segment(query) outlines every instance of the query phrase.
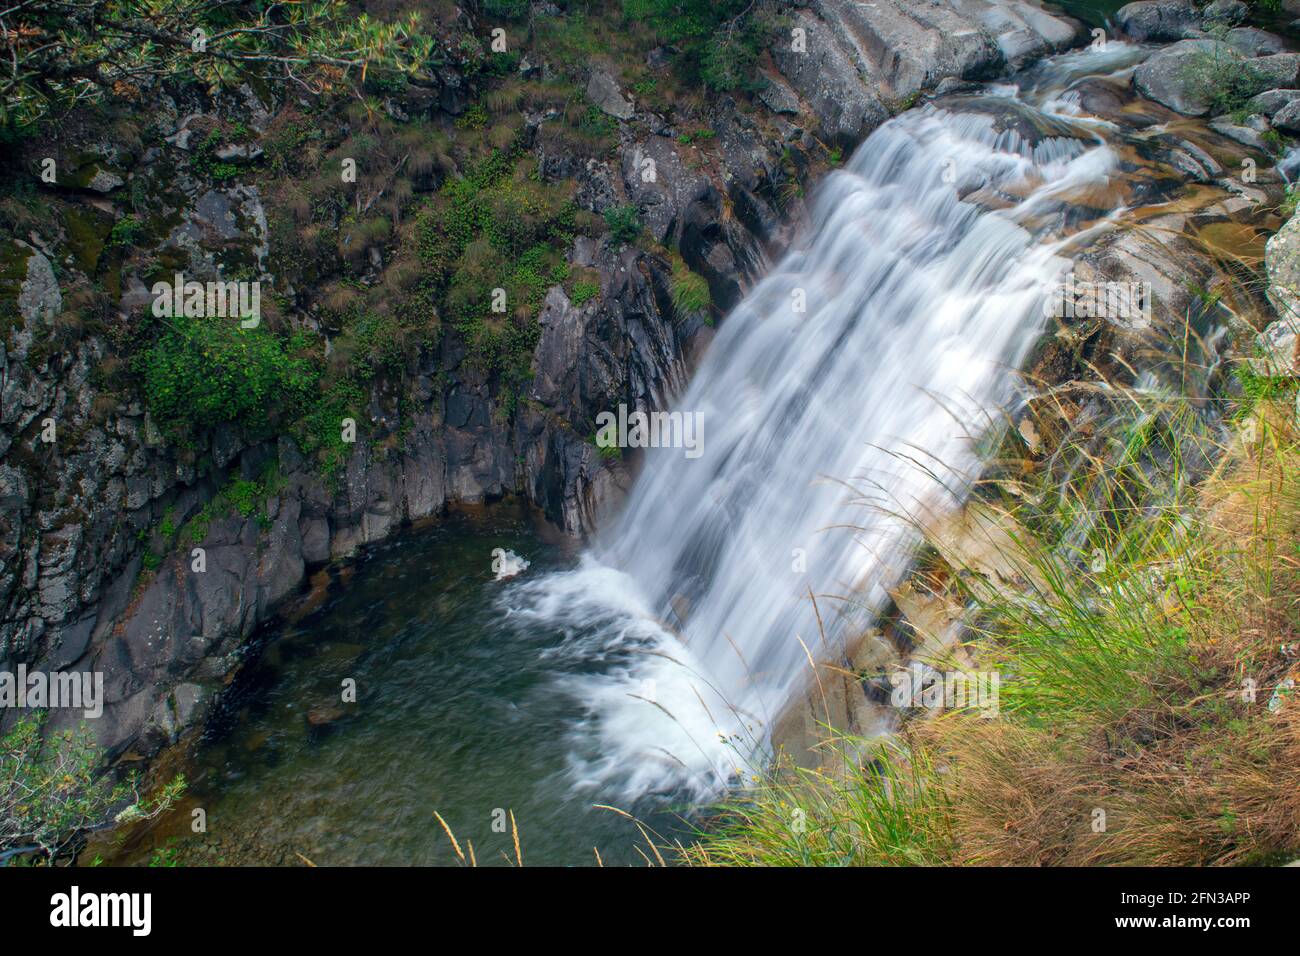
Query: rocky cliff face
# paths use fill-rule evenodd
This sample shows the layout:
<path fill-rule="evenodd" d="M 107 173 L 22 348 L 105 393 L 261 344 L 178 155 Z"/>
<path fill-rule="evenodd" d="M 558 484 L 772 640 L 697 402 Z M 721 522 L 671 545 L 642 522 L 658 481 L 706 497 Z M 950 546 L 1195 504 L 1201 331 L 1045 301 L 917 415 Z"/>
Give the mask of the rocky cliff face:
<path fill-rule="evenodd" d="M 8 307 L 0 355 L 0 660 L 51 669 L 104 671 L 108 700 L 94 731 L 111 755 L 149 754 L 198 721 L 255 629 L 302 586 L 309 568 L 350 554 L 454 503 L 524 495 L 566 532 L 579 536 L 600 523 L 632 479 L 627 464 L 602 458 L 586 430 L 597 411 L 618 405 L 662 408 L 685 381 L 693 355 L 707 345 L 711 315 L 674 306 L 672 282 L 682 265 L 706 281 L 716 317 L 732 306 L 799 213 L 799 185 L 919 93 L 951 77 L 987 76 L 1070 44 L 1080 29 L 1028 0 L 962 0 L 949 4 L 820 0 L 784 10 L 787 24 L 762 59 L 763 86 L 752 95 L 715 97 L 693 117 L 695 128 L 711 130 L 708 143 L 692 142 L 680 113 L 666 114 L 622 86 L 617 63 L 590 63 L 585 101 L 617 125 L 613 153 L 584 159 L 547 138 L 556 110 L 521 108 L 524 140 L 544 181 L 573 180 L 577 204 L 595 215 L 634 204 L 649 234 L 648 248 L 580 235 L 568 253 L 570 265 L 596 278 L 597 291 L 578 297 L 557 283 L 544 295 L 529 384 L 508 404 L 500 381 L 471 361 L 465 340 L 448 328 L 393 380 L 379 378 L 368 387 L 366 418 L 340 472 L 327 477 L 287 434 L 251 435 L 231 424 L 212 428 L 188 447 L 164 438 L 143 397 L 107 389 L 134 328 L 151 301 L 142 259 L 202 280 L 237 275 L 265 280 L 277 322 L 332 339 L 311 293 L 331 278 L 329 262 L 309 261 L 277 267 L 276 209 L 256 171 L 274 137 L 303 101 L 247 88 L 212 98 L 192 90 L 145 90 L 135 104 L 68 119 L 50 142 L 25 144 L 9 160 L 32 177 L 33 199 L 12 216 L 0 252 L 0 298 Z M 475 77 L 452 65 L 433 84 L 382 104 L 395 123 L 416 115 L 451 126 L 475 108 Z M 402 252 L 382 237 L 356 251 L 358 283 L 373 286 Z M 550 77 L 545 49 L 531 50 L 518 62 L 519 77 Z M 220 493 L 235 481 L 252 490 L 253 500 L 234 504 Z M 122 239 L 144 211 L 154 218 L 151 234 Z M 650 52 L 650 69 L 671 71 L 672 50 Z M 437 173 L 412 177 L 417 192 L 437 189 Z M 40 179 L 43 159 L 56 160 L 57 179 Z M 464 18 L 454 26 L 471 36 L 488 30 Z"/>

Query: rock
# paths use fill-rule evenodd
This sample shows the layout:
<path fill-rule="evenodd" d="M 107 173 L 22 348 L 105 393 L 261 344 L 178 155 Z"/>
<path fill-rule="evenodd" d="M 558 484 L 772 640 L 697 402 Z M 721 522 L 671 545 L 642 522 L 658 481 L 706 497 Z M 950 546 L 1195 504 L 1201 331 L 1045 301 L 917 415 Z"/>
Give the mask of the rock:
<path fill-rule="evenodd" d="M 263 149 L 255 144 L 224 144 L 216 149 L 214 154 L 217 159 L 225 161 L 253 161 L 263 156 Z"/>
<path fill-rule="evenodd" d="M 1266 91 L 1255 96 L 1247 104 L 1246 109 L 1252 113 L 1259 113 L 1272 118 L 1290 103 L 1300 100 L 1300 90 L 1284 90 L 1280 89 Z"/>
<path fill-rule="evenodd" d="M 778 75 L 767 76 L 767 84 L 758 94 L 760 101 L 775 113 L 793 115 L 800 113 L 800 105 L 797 95 L 785 80 Z"/>
<path fill-rule="evenodd" d="M 1274 127 L 1289 133 L 1300 134 L 1300 92 L 1297 92 L 1296 97 L 1283 106 L 1272 116 L 1271 121 Z"/>
<path fill-rule="evenodd" d="M 49 260 L 41 253 L 17 239 L 16 244 L 28 251 L 25 266 L 25 271 L 16 300 L 19 311 L 30 329 L 35 329 L 38 323 L 49 323 L 62 310 L 62 299 L 57 280 Z"/>
<path fill-rule="evenodd" d="M 1266 31 L 1251 27 L 1239 27 L 1228 31 L 1224 38 L 1228 44 L 1247 57 L 1257 57 L 1285 52 L 1285 42 L 1279 37 Z"/>
<path fill-rule="evenodd" d="M 1280 53 L 1251 59 L 1248 64 L 1249 69 L 1267 81 L 1267 88 L 1295 88 L 1300 77 L 1300 53 Z"/>
<path fill-rule="evenodd" d="M 622 173 L 628 195 L 640 208 L 645 225 L 657 242 L 669 244 L 680 240 L 683 216 L 689 206 L 707 200 L 714 192 L 711 182 L 703 172 L 690 169 L 683 161 L 674 140 L 661 136 L 651 136 L 634 148 L 624 151 Z M 654 178 L 646 179 L 646 162 L 653 163 Z"/>
<path fill-rule="evenodd" d="M 669 48 L 661 46 L 651 49 L 646 57 L 646 63 L 649 68 L 653 70 L 663 70 L 670 66 L 673 60 L 674 52 Z"/>
<path fill-rule="evenodd" d="M 1210 107 L 1194 79 L 1194 75 L 1208 57 L 1216 56 L 1240 59 L 1240 55 L 1225 44 L 1203 39 L 1181 40 L 1162 50 L 1142 63 L 1134 73 L 1134 86 L 1140 94 L 1184 115 L 1203 116 L 1209 113 Z M 1260 58 L 1256 63 L 1272 58 Z"/>
<path fill-rule="evenodd" d="M 544 64 L 540 62 L 536 62 L 526 53 L 521 59 L 518 68 L 518 72 L 521 77 L 527 79 L 534 79 L 542 76 Z"/>
<path fill-rule="evenodd" d="M 1265 258 L 1268 280 L 1267 297 L 1276 310 L 1282 322 L 1292 325 L 1300 321 L 1300 217 L 1293 216 L 1267 241 Z"/>
<path fill-rule="evenodd" d="M 1136 40 L 1146 42 L 1169 42 L 1181 40 L 1187 30 L 1197 28 L 1202 23 L 1202 17 L 1192 0 L 1142 0 L 1125 5 L 1114 14 L 1115 25 L 1127 35 Z"/>
<path fill-rule="evenodd" d="M 1046 13 L 1038 4 L 1017 0 L 965 0 L 956 4 L 918 3 L 895 0 L 860 3 L 849 0 L 814 0 L 791 11 L 789 32 L 781 32 L 770 48 L 776 67 L 816 118 L 818 137 L 836 146 L 853 147 L 891 113 L 886 104 L 902 104 L 921 90 L 932 89 L 947 78 L 982 79 L 1005 67 L 1017 68 L 1032 59 L 1067 47 L 1076 37 L 1077 24 Z"/>
<path fill-rule="evenodd" d="M 1269 153 L 1268 145 L 1261 134 L 1265 130 L 1257 129 L 1263 116 L 1253 116 L 1248 118 L 1246 124 L 1238 124 L 1230 117 L 1224 116 L 1213 119 L 1209 124 L 1211 129 L 1249 148 L 1262 153 Z M 1267 120 L 1262 123 L 1267 130 Z"/>
<path fill-rule="evenodd" d="M 867 85 L 847 52 L 835 39 L 826 24 L 807 9 L 793 12 L 792 29 L 805 30 L 806 52 L 799 52 L 789 49 L 790 43 L 780 43 L 773 48 L 773 55 L 778 67 L 791 86 L 807 101 L 818 120 L 818 126 L 822 137 L 841 146 L 854 146 L 868 133 L 887 119 L 889 114 L 876 89 Z"/>
<path fill-rule="evenodd" d="M 1256 336 L 1256 349 L 1258 354 L 1250 358 L 1251 367 L 1258 374 L 1270 377 L 1299 377 L 1300 371 L 1297 361 L 1297 349 L 1300 345 L 1300 335 L 1296 334 L 1300 326 L 1300 319 L 1281 319 L 1270 324 Z"/>
<path fill-rule="evenodd" d="M 1225 24 L 1234 26 L 1245 21 L 1249 14 L 1249 6 L 1240 0 L 1215 0 L 1202 9 L 1202 15 L 1207 26 L 1214 24 L 1218 25 Z"/>
<path fill-rule="evenodd" d="M 633 118 L 634 110 L 632 103 L 624 97 L 615 80 L 605 70 L 597 69 L 591 73 L 586 90 L 586 95 L 589 100 L 607 114 L 616 118 L 625 120 Z"/>

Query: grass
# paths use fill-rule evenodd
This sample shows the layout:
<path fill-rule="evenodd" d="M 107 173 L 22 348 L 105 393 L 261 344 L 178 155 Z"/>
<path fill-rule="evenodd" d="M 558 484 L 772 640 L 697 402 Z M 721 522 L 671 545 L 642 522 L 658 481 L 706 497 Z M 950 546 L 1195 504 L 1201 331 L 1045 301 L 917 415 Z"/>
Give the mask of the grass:
<path fill-rule="evenodd" d="M 671 271 L 670 282 L 674 307 L 679 318 L 698 312 L 709 310 L 712 304 L 711 294 L 707 281 L 701 276 L 691 271 L 679 254 L 673 253 L 670 257 Z"/>
<path fill-rule="evenodd" d="M 1002 675 L 998 719 L 955 708 L 929 719 L 908 719 L 889 745 L 830 737 L 823 765 L 809 771 L 780 759 L 750 790 L 734 795 L 704 821 L 696 844 L 681 851 L 685 862 L 700 865 L 1209 865 L 1278 863 L 1300 854 L 1300 699 L 1288 685 L 1300 672 L 1300 431 L 1290 390 L 1261 388 L 1257 381 L 1243 393 L 1241 410 L 1214 472 L 1198 481 L 1219 434 L 1183 402 L 1126 394 L 1106 428 L 1068 438 L 1031 479 L 999 477 L 977 497 L 976 507 L 996 518 L 998 559 L 1009 576 L 963 560 L 933 521 L 920 521 L 932 537 L 928 580 L 959 595 L 966 606 L 967 640 L 934 666 L 972 666 Z"/>

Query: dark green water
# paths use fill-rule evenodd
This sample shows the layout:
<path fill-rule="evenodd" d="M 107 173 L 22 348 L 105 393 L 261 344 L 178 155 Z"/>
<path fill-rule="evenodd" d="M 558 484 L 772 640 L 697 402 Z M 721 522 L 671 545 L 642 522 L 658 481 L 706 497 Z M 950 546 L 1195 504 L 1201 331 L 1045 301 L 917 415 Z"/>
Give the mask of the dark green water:
<path fill-rule="evenodd" d="M 1091 26 L 1102 26 L 1112 14 L 1126 4 L 1129 0 L 1056 0 L 1048 6 L 1055 6 Z"/>
<path fill-rule="evenodd" d="M 410 533 L 371 552 L 317 612 L 271 636 L 258 662 L 245 670 L 225 714 L 187 771 L 192 786 L 182 805 L 113 862 L 201 864 L 295 864 L 300 854 L 318 865 L 448 865 L 457 860 L 433 813 L 444 816 L 464 848 L 471 840 L 480 864 L 503 863 L 502 853 L 514 855 L 507 814 L 518 821 L 525 864 L 595 864 L 594 846 L 607 864 L 640 861 L 632 844 L 642 842 L 632 823 L 592 805 L 603 802 L 599 793 L 575 792 L 567 768 L 570 735 L 582 722 L 582 709 L 557 683 L 586 665 L 555 653 L 567 636 L 536 628 L 508 628 L 499 599 L 510 583 L 493 580 L 492 549 L 509 549 L 533 562 L 523 578 L 574 564 L 569 548 L 542 540 L 530 514 L 500 508 L 483 517 L 456 516 L 437 528 Z M 207 812 L 208 833 L 190 833 L 191 811 L 198 806 Z M 357 703 L 341 704 L 341 681 L 356 680 Z M 678 820 L 661 812 L 654 826 L 671 829 Z"/>

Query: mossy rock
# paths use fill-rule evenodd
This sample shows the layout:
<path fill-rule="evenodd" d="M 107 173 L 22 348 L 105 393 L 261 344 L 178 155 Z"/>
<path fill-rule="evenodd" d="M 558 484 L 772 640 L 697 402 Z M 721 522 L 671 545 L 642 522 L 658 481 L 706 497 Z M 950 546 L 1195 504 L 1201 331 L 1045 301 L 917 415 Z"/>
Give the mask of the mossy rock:
<path fill-rule="evenodd" d="M 63 215 L 68 247 L 80 269 L 90 276 L 94 276 L 101 256 L 114 223 L 110 215 L 92 206 L 77 204 L 66 208 Z"/>
<path fill-rule="evenodd" d="M 105 156 L 95 153 L 80 153 L 73 157 L 66 172 L 58 176 L 59 185 L 73 188 L 90 190 L 101 193 L 108 193 L 125 184 L 126 178 L 125 171 L 111 165 Z"/>

